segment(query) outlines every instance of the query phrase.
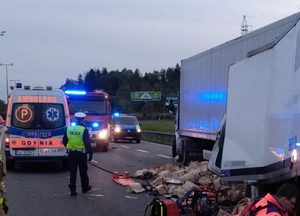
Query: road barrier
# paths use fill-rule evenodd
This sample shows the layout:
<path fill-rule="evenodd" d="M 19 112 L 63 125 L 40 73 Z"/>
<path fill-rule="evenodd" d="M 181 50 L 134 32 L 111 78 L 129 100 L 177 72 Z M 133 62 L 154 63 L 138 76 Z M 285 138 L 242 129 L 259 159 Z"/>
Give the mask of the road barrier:
<path fill-rule="evenodd" d="M 159 143 L 167 145 L 172 145 L 173 141 L 175 137 L 175 134 L 173 133 L 168 133 L 152 131 L 142 131 L 142 140 L 153 142 Z"/>

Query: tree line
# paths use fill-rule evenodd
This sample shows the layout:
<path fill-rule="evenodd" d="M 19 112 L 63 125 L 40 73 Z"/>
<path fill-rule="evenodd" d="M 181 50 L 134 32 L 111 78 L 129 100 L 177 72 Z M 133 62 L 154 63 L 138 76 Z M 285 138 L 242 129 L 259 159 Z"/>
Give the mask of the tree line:
<path fill-rule="evenodd" d="M 87 91 L 93 91 L 96 89 L 101 89 L 109 94 L 112 104 L 113 111 L 117 111 L 123 113 L 143 113 L 144 116 L 149 115 L 157 115 L 166 111 L 164 106 L 165 100 L 165 95 L 172 94 L 177 94 L 179 90 L 180 75 L 181 69 L 177 63 L 176 66 L 165 69 L 161 69 L 160 71 L 146 72 L 143 76 L 138 69 L 134 71 L 125 68 L 121 71 L 115 70 L 108 72 L 106 68 L 98 69 L 91 69 L 83 74 L 78 75 L 77 79 L 72 79 L 68 78 L 61 88 L 70 89 L 83 89 Z M 136 91 L 155 91 L 160 92 L 163 96 L 161 102 L 131 102 L 131 93 Z"/>
<path fill-rule="evenodd" d="M 112 110 L 124 113 L 141 113 L 145 116 L 150 115 L 155 118 L 160 114 L 166 112 L 165 106 L 165 95 L 172 94 L 177 94 L 179 90 L 180 76 L 181 68 L 177 63 L 176 66 L 165 69 L 161 69 L 160 71 L 146 72 L 143 76 L 138 68 L 134 71 L 125 68 L 121 71 L 117 70 L 108 71 L 106 68 L 98 69 L 91 69 L 85 73 L 80 73 L 76 79 L 67 78 L 64 84 L 61 85 L 61 89 L 83 89 L 87 91 L 93 91 L 96 89 L 101 89 L 109 94 L 112 106 Z M 131 102 L 131 93 L 136 91 L 152 91 L 161 92 L 162 96 L 162 102 Z M 6 109 L 6 105 L 4 101 L 0 100 L 0 112 L 1 116 L 5 117 Z"/>

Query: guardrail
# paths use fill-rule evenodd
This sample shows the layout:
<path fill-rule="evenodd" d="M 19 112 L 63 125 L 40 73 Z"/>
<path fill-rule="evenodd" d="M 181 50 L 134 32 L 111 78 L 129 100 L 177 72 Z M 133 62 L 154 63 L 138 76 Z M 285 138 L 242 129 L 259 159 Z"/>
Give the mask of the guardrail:
<path fill-rule="evenodd" d="M 168 133 L 152 131 L 142 131 L 142 140 L 153 142 L 159 143 L 167 145 L 172 145 L 173 141 L 175 137 L 175 134 L 173 133 Z"/>

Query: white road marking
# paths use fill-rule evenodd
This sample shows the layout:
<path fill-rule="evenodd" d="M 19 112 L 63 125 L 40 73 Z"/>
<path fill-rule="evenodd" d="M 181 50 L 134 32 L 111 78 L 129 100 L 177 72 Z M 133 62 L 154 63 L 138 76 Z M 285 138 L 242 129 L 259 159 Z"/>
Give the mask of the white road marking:
<path fill-rule="evenodd" d="M 157 154 L 157 156 L 165 158 L 171 159 L 172 157 L 160 154 Z"/>
<path fill-rule="evenodd" d="M 138 149 L 137 150 L 137 151 L 145 153 L 149 153 L 149 151 Z"/>
<path fill-rule="evenodd" d="M 121 147 L 126 148 L 131 148 L 129 146 L 121 145 L 120 144 Z"/>

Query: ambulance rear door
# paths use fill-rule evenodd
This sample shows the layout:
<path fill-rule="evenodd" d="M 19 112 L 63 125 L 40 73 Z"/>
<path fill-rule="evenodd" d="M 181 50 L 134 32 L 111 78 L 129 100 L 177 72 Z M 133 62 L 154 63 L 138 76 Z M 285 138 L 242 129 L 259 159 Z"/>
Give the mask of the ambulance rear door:
<path fill-rule="evenodd" d="M 16 157 L 36 157 L 39 155 L 38 148 L 39 137 L 39 133 L 37 125 L 38 120 L 37 111 L 38 104 L 33 102 L 36 95 L 33 91 L 16 90 L 10 99 L 9 107 L 11 107 L 11 114 L 8 114 L 8 118 L 10 115 L 9 135 L 10 133 L 10 144 L 9 149 L 11 156 Z"/>
<path fill-rule="evenodd" d="M 65 147 L 62 142 L 62 140 L 66 127 L 66 113 L 67 105 L 62 91 L 44 91 L 40 90 L 39 93 L 39 102 L 37 108 L 36 106 L 37 112 L 38 121 L 35 127 L 37 128 L 39 140 L 38 147 L 39 150 L 38 153 L 40 157 L 63 157 L 66 155 L 66 151 Z"/>
<path fill-rule="evenodd" d="M 66 150 L 62 142 L 62 138 L 65 130 L 66 122 L 64 98 L 59 95 L 49 95 L 49 92 L 45 91 L 37 91 L 33 90 L 26 92 L 26 95 L 18 95 L 16 101 L 12 104 L 11 126 L 10 130 L 11 142 L 11 147 L 10 152 L 12 156 L 44 157 L 44 159 L 52 157 L 62 157 L 66 154 Z"/>

